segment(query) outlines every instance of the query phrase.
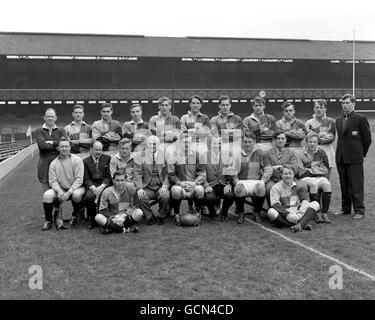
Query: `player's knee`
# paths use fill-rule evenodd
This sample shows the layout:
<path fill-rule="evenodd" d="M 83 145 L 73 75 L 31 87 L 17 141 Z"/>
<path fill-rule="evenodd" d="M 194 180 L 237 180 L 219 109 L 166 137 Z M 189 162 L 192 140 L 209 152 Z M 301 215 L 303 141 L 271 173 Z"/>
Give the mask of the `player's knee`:
<path fill-rule="evenodd" d="M 264 197 L 266 193 L 265 184 L 261 181 L 259 181 L 256 185 L 254 191 L 255 196 L 260 197 Z"/>
<path fill-rule="evenodd" d="M 297 186 L 297 188 L 301 190 L 302 191 L 308 192 L 308 187 L 306 183 L 307 182 L 305 182 L 301 180 L 297 180 L 296 182 Z"/>
<path fill-rule="evenodd" d="M 131 215 L 133 219 L 133 220 L 138 222 L 142 219 L 143 215 L 143 211 L 140 209 L 135 209 L 132 213 Z"/>
<path fill-rule="evenodd" d="M 173 199 L 178 200 L 182 200 L 183 198 L 184 191 L 182 187 L 180 186 L 172 186 L 171 191 L 171 195 Z"/>
<path fill-rule="evenodd" d="M 321 190 L 325 192 L 331 192 L 331 185 L 328 179 L 324 178 L 324 179 L 321 185 Z"/>
<path fill-rule="evenodd" d="M 233 191 L 235 196 L 238 197 L 245 197 L 246 195 L 246 191 L 245 187 L 241 181 L 238 181 L 235 185 Z"/>
<path fill-rule="evenodd" d="M 52 189 L 50 189 L 46 191 L 43 196 L 43 202 L 46 203 L 52 203 L 54 199 L 56 196 L 56 194 L 54 190 Z"/>
<path fill-rule="evenodd" d="M 272 208 L 270 208 L 267 213 L 268 218 L 272 221 L 273 221 L 277 218 L 279 213 L 274 209 Z"/>
<path fill-rule="evenodd" d="M 194 187 L 194 195 L 196 199 L 203 199 L 204 195 L 204 190 L 203 186 L 199 185 Z"/>
<path fill-rule="evenodd" d="M 84 194 L 81 190 L 77 189 L 78 190 L 74 190 L 72 194 L 72 200 L 75 202 L 80 202 L 82 199 Z"/>
<path fill-rule="evenodd" d="M 315 211 L 319 211 L 320 207 L 319 203 L 317 201 L 313 201 L 309 204 L 309 208 L 311 208 L 315 210 Z"/>
<path fill-rule="evenodd" d="M 105 226 L 108 220 L 106 216 L 105 218 L 105 216 L 101 214 L 97 214 L 95 217 L 95 219 L 96 223 L 100 226 Z"/>

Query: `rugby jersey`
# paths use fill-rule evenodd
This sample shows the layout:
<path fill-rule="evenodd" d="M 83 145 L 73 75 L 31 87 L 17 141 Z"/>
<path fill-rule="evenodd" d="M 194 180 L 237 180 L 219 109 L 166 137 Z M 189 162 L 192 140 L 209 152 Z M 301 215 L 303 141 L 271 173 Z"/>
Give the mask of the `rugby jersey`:
<path fill-rule="evenodd" d="M 71 144 L 71 152 L 74 153 L 78 153 L 82 152 L 87 151 L 89 150 L 92 144 L 92 130 L 91 126 L 82 121 L 82 123 L 79 127 L 74 121 L 69 125 L 68 125 L 64 128 L 70 140 L 79 140 L 81 141 L 77 144 Z"/>
<path fill-rule="evenodd" d="M 248 155 L 242 149 L 240 157 L 235 157 L 233 164 L 237 172 L 237 178 L 240 180 L 258 180 L 262 179 L 267 182 L 270 178 L 272 174 L 272 169 L 268 155 L 261 150 L 256 148 L 254 148 L 253 152 Z"/>
<path fill-rule="evenodd" d="M 267 142 L 272 142 L 273 138 L 275 134 L 276 126 L 275 128 L 276 119 L 271 115 L 263 113 L 258 121 L 254 113 L 247 117 L 243 121 L 243 130 L 249 129 L 251 131 L 256 135 L 256 143 Z M 266 132 L 265 129 L 269 129 Z"/>
<path fill-rule="evenodd" d="M 286 121 L 284 117 L 283 118 L 277 121 L 275 125 L 276 127 L 276 135 L 280 133 L 284 133 L 288 132 L 287 141 L 287 145 L 286 143 L 285 147 L 291 147 L 295 148 L 297 147 L 301 147 L 301 143 L 302 141 L 305 137 L 306 133 L 306 129 L 304 124 L 301 120 L 294 117 L 290 122 Z"/>
<path fill-rule="evenodd" d="M 328 171 L 329 165 L 328 158 L 326 153 L 323 149 L 319 148 L 314 152 L 312 156 L 308 153 L 306 148 L 304 148 L 300 155 L 299 164 L 299 168 L 298 173 L 299 177 L 311 177 L 328 176 Z"/>
<path fill-rule="evenodd" d="M 319 122 L 316 118 L 315 114 L 314 114 L 312 119 L 307 120 L 305 124 L 306 130 L 309 131 L 313 131 L 319 134 L 319 133 L 323 132 L 328 133 L 327 137 L 325 138 L 319 138 L 319 144 L 328 144 L 332 143 L 335 139 L 336 129 L 335 120 L 329 117 L 325 116 L 323 118 L 321 122 Z"/>
<path fill-rule="evenodd" d="M 120 212 L 118 211 L 123 211 L 133 205 L 133 196 L 135 193 L 135 187 L 131 187 L 127 184 L 122 191 L 116 190 L 114 186 L 106 188 L 103 192 L 101 197 L 99 209 L 99 213 L 103 214 L 110 213 L 115 214 Z"/>
<path fill-rule="evenodd" d="M 297 185 L 297 183 L 293 181 L 290 186 L 286 185 L 283 181 L 281 181 L 273 185 L 270 192 L 270 197 L 271 207 L 278 203 L 284 208 L 287 209 L 293 207 L 299 207 L 304 199 L 309 201 L 309 196 L 306 190 L 301 186 Z"/>
<path fill-rule="evenodd" d="M 211 118 L 210 122 L 212 134 L 214 136 L 221 136 L 222 134 L 222 130 L 227 129 L 242 129 L 242 119 L 238 115 L 234 115 L 233 111 L 229 113 L 228 116 L 224 116 L 219 112 L 218 111 L 218 115 Z"/>
<path fill-rule="evenodd" d="M 112 178 L 114 174 L 117 170 L 124 170 L 125 174 L 125 180 L 129 182 L 133 182 L 134 176 L 134 161 L 133 154 L 130 155 L 129 159 L 125 161 L 121 157 L 119 153 L 116 153 L 115 155 L 111 157 L 110 168 L 110 173 Z"/>

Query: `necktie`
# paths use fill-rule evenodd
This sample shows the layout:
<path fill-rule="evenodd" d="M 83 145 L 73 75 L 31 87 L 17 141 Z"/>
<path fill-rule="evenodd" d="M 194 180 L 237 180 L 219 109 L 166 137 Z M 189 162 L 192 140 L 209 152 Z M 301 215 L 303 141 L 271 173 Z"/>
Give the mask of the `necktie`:
<path fill-rule="evenodd" d="M 95 158 L 95 161 L 96 171 L 98 171 L 98 158 Z"/>
<path fill-rule="evenodd" d="M 343 128 L 344 130 L 347 122 L 347 120 L 349 115 L 348 114 L 344 114 L 343 121 Z"/>

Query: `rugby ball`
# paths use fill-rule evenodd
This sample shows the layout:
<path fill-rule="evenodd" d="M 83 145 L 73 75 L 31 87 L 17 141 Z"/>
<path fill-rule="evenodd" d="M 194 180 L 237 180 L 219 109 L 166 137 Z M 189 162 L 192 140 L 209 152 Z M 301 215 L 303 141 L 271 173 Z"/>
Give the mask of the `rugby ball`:
<path fill-rule="evenodd" d="M 196 214 L 189 213 L 181 215 L 180 216 L 180 224 L 181 226 L 192 227 L 198 226 L 200 222 L 201 218 L 200 214 Z"/>

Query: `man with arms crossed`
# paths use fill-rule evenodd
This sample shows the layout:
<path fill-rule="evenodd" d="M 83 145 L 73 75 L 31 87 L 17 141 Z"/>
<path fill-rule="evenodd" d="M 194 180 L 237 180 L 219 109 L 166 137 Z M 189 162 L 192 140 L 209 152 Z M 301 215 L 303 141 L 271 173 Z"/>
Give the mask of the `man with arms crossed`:
<path fill-rule="evenodd" d="M 122 134 L 123 138 L 129 138 L 132 142 L 132 151 L 142 151 L 145 146 L 145 140 L 149 133 L 148 126 L 147 122 L 143 121 L 142 116 L 142 106 L 139 104 L 132 104 L 130 107 L 130 115 L 133 120 L 124 123 L 122 127 Z"/>
<path fill-rule="evenodd" d="M 88 153 L 90 148 L 92 144 L 92 130 L 91 126 L 87 124 L 83 121 L 84 115 L 84 106 L 77 104 L 73 106 L 73 111 L 72 113 L 73 119 L 72 123 L 65 127 L 65 131 L 66 131 L 70 141 L 71 145 L 71 152 L 76 154 L 81 153 Z"/>
<path fill-rule="evenodd" d="M 122 136 L 122 130 L 120 122 L 112 119 L 113 108 L 111 103 L 105 103 L 100 106 L 100 111 L 102 119 L 94 122 L 92 126 L 92 137 L 93 141 L 97 140 L 103 143 L 103 151 L 113 151 L 117 150 L 118 142 Z"/>
<path fill-rule="evenodd" d="M 272 148 L 272 141 L 275 134 L 275 125 L 276 119 L 271 115 L 265 113 L 264 110 L 266 106 L 266 102 L 264 98 L 260 97 L 255 97 L 252 103 L 253 112 L 250 116 L 246 117 L 243 121 L 243 128 L 244 130 L 248 129 L 254 133 L 256 137 L 256 146 L 262 150 L 265 151 Z"/>
<path fill-rule="evenodd" d="M 327 155 L 329 163 L 328 174 L 328 179 L 329 179 L 332 168 L 335 167 L 335 153 L 333 145 L 334 139 L 335 141 L 336 131 L 335 120 L 331 118 L 326 116 L 327 108 L 327 103 L 325 99 L 319 99 L 314 102 L 314 113 L 313 118 L 306 121 L 305 125 L 307 133 L 312 132 L 317 132 L 319 139 L 319 147 L 325 151 Z"/>

